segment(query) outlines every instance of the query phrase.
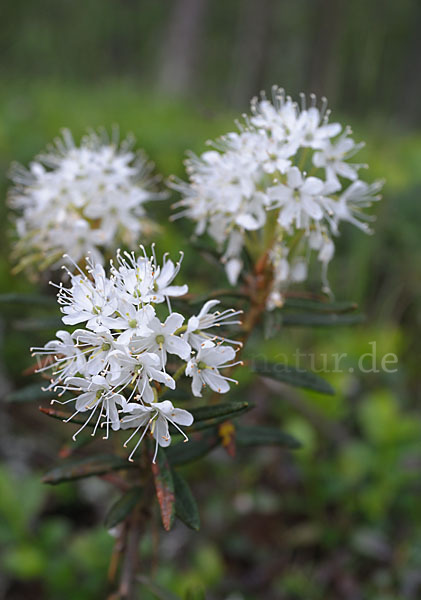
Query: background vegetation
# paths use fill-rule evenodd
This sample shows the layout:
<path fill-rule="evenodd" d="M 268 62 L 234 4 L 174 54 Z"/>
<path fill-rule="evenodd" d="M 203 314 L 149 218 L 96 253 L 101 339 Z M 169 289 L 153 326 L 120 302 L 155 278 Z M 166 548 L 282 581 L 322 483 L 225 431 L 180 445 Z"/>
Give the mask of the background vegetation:
<path fill-rule="evenodd" d="M 338 390 L 333 398 L 260 386 L 244 392 L 258 405 L 251 417 L 262 423 L 278 424 L 301 440 L 304 448 L 291 455 L 275 449 L 241 450 L 233 461 L 220 449 L 209 456 L 205 467 L 185 467 L 201 509 L 202 529 L 197 535 L 180 524 L 169 535 L 157 530 L 144 544 L 145 572 L 178 597 L 200 598 L 201 589 L 211 599 L 352 600 L 415 600 L 421 593 L 421 556 L 419 354 L 420 245 L 419 224 L 421 219 L 420 44 L 421 4 L 415 0 L 388 1 L 287 0 L 233 0 L 223 3 L 200 0 L 149 1 L 9 0 L 2 4 L 0 24 L 0 172 L 3 199 L 7 188 L 6 172 L 12 159 L 26 163 L 66 125 L 79 137 L 87 127 L 119 125 L 123 134 L 132 131 L 165 176 L 183 173 L 182 158 L 186 148 L 202 151 L 205 140 L 225 132 L 253 94 L 277 82 L 293 94 L 302 91 L 326 94 L 337 118 L 351 123 L 357 138 L 368 142 L 362 158 L 370 164 L 370 178 L 386 177 L 384 200 L 377 207 L 376 235 L 369 237 L 346 228 L 338 242 L 338 254 L 330 269 L 330 282 L 338 300 L 356 300 L 367 317 L 365 325 L 346 328 L 303 330 L 283 327 L 275 337 L 253 348 L 274 359 L 279 352 L 292 358 L 296 349 L 317 354 L 347 352 L 345 373 L 325 375 Z M 56 452 L 69 453 L 69 428 L 44 417 L 33 404 L 7 402 L 11 392 L 35 380 L 21 374 L 31 364 L 28 347 L 51 339 L 47 321 L 42 332 L 33 329 L 46 312 L 17 305 L 1 307 L 0 422 L 0 599 L 104 599 L 109 558 L 113 540 L 101 524 L 110 502 L 110 487 L 99 479 L 51 488 L 40 483 L 41 474 L 54 463 Z M 24 276 L 11 277 L 8 259 L 10 248 L 8 215 L 5 201 L 1 204 L 0 291 L 29 291 L 35 288 Z M 394 351 L 399 357 L 398 371 L 394 374 L 350 372 L 375 340 L 379 357 Z M 187 251 L 182 278 L 199 277 L 198 288 L 221 284 L 222 275 Z M 174 252 L 186 247 L 189 224 L 171 225 L 159 245 Z M 170 201 L 154 208 L 157 218 L 166 222 Z M 157 546 L 162 560 L 156 564 Z"/>

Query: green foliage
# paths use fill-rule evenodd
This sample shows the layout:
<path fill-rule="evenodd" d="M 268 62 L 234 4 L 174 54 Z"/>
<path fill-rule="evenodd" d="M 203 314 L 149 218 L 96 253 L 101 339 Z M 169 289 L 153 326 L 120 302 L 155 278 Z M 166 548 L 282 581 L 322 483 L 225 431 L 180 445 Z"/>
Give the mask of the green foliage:
<path fill-rule="evenodd" d="M 31 598 L 41 585 L 43 591 L 41 596 L 47 600 L 53 600 L 58 597 L 68 600 L 75 598 L 87 600 L 97 595 L 104 596 L 108 558 L 113 543 L 111 538 L 102 528 L 89 533 L 72 529 L 70 521 L 65 516 L 53 515 L 46 519 L 41 519 L 41 511 L 48 502 L 59 500 L 59 496 L 54 497 L 47 493 L 48 488 L 41 483 L 38 474 L 20 479 L 4 468 L 0 468 L 0 569 L 2 573 L 2 583 L 13 582 L 18 586 L 29 585 Z"/>
<path fill-rule="evenodd" d="M 44 475 L 43 482 L 50 484 L 58 484 L 67 481 L 79 479 L 88 477 L 101 475 L 116 470 L 125 470 L 135 467 L 129 461 L 112 454 L 96 454 L 92 457 L 76 458 L 65 461 Z"/>
<path fill-rule="evenodd" d="M 275 445 L 291 449 L 297 449 L 301 447 L 301 443 L 292 436 L 274 427 L 252 426 L 238 425 L 236 428 L 236 443 L 241 446 L 256 446 Z"/>
<path fill-rule="evenodd" d="M 260 375 L 271 378 L 279 382 L 316 391 L 325 394 L 333 395 L 335 392 L 331 385 L 322 378 L 301 368 L 297 368 L 293 366 L 280 363 L 253 361 L 251 367 L 254 372 Z"/>
<path fill-rule="evenodd" d="M 181 442 L 171 445 L 166 451 L 169 461 L 172 466 L 180 465 L 195 461 L 205 456 L 218 445 L 221 443 L 221 439 L 216 428 L 211 428 L 211 429 L 191 437 L 188 444 Z"/>
<path fill-rule="evenodd" d="M 417 395 L 419 340 L 414 324 L 416 301 L 420 294 L 419 197 L 421 146 L 419 136 L 385 128 L 368 134 L 366 155 L 373 177 L 387 175 L 386 198 L 377 210 L 376 235 L 369 238 L 344 230 L 328 277 L 339 298 L 356 298 L 367 317 L 365 327 L 317 329 L 283 328 L 273 340 L 252 340 L 253 350 L 277 362 L 280 350 L 291 355 L 296 347 L 319 354 L 348 351 L 343 373 L 328 375 L 337 392 L 335 397 L 295 389 L 300 402 L 264 393 L 260 383 L 251 386 L 252 376 L 244 368 L 243 381 L 251 385 L 247 398 L 243 388 L 233 391 L 230 402 L 255 403 L 258 424 L 268 422 L 284 438 L 283 430 L 303 444 L 299 452 L 289 453 L 262 446 L 242 447 L 245 424 L 237 429 L 238 454 L 235 463 L 222 451 L 208 453 L 222 443 L 212 416 L 210 430 L 189 434 L 190 444 L 175 443 L 166 451 L 171 467 L 186 464 L 183 471 L 200 506 L 203 534 L 193 534 L 174 559 L 160 566 L 151 581 L 177 598 L 194 597 L 204 589 L 218 598 L 241 593 L 247 600 L 269 596 L 309 600 L 334 600 L 345 595 L 340 585 L 354 586 L 355 594 L 370 600 L 415 600 L 419 595 L 413 575 L 421 568 L 421 515 L 418 498 L 420 428 Z M 231 128 L 231 115 L 211 119 L 190 104 L 156 100 L 135 83 L 104 81 L 100 86 L 52 82 L 12 83 L 0 91 L 0 162 L 4 173 L 12 158 L 26 162 L 49 142 L 65 124 L 79 136 L 87 125 L 109 125 L 119 121 L 123 133 L 132 129 L 164 175 L 182 172 L 181 158 L 186 147 L 203 150 L 203 140 Z M 91 478 L 69 488 L 42 486 L 38 474 L 17 478 L 4 468 L 0 469 L 0 569 L 6 582 L 27 582 L 32 592 L 42 585 L 41 598 L 71 600 L 104 597 L 108 559 L 114 542 L 101 525 L 108 498 L 95 500 L 103 514 L 86 518 L 82 484 L 94 484 Z M 22 400 L 27 392 L 21 371 L 31 363 L 27 346 L 45 342 L 45 334 L 29 333 L 30 328 L 53 326 L 53 316 L 43 305 L 9 296 L 0 306 L 5 329 L 3 357 L 7 375 L 21 388 L 14 397 L 23 402 L 6 408 L 19 425 L 15 439 L 33 436 L 32 418 Z M 289 298 L 285 305 L 287 320 L 311 319 L 354 318 L 355 303 L 319 302 Z M 377 341 L 380 353 L 396 352 L 400 358 L 398 374 L 349 372 L 372 339 Z M 6 294 L 34 294 L 34 287 L 22 276 L 11 278 L 3 229 L 0 281 Z M 160 245 L 166 249 L 178 249 L 190 228 L 171 224 Z M 219 280 L 216 270 L 206 264 L 199 274 L 198 292 Z M 64 436 L 63 427 L 47 420 L 47 428 L 38 434 L 58 444 Z M 197 256 L 185 255 L 186 277 L 197 268 Z M 249 581 L 263 580 L 270 570 L 277 574 L 259 591 Z M 46 464 L 41 443 L 31 464 Z M 168 204 L 156 205 L 157 216 L 167 214 Z M 27 316 L 19 332 L 11 325 L 21 322 L 23 311 Z M 144 558 L 147 564 L 153 551 L 146 546 Z M 302 372 L 293 380 L 303 386 Z M 236 413 L 247 424 L 248 414 Z M 177 484 L 174 480 L 176 514 L 177 510 Z M 56 419 L 67 416 L 55 410 Z M 205 463 L 194 461 L 206 455 Z"/>
<path fill-rule="evenodd" d="M 5 402 L 12 403 L 20 403 L 33 402 L 41 400 L 47 400 L 55 398 L 58 394 L 54 392 L 47 392 L 43 390 L 43 386 L 38 383 L 34 383 L 23 387 L 13 392 L 8 393 L 4 398 Z"/>
<path fill-rule="evenodd" d="M 199 510 L 190 489 L 189 485 L 179 472 L 173 470 L 172 473 L 174 483 L 175 501 L 175 506 L 176 516 L 183 521 L 186 525 L 195 530 L 199 530 L 200 526 L 200 521 Z"/>
<path fill-rule="evenodd" d="M 113 528 L 129 516 L 132 511 L 138 503 L 142 496 L 142 488 L 135 486 L 126 492 L 112 505 L 107 514 L 104 521 L 105 527 L 109 529 Z"/>
<path fill-rule="evenodd" d="M 165 529 L 169 531 L 174 521 L 176 509 L 175 498 L 175 484 L 172 471 L 169 464 L 165 451 L 159 446 L 156 458 L 156 462 L 152 462 L 152 470 L 156 493 L 160 509 L 162 522 Z"/>

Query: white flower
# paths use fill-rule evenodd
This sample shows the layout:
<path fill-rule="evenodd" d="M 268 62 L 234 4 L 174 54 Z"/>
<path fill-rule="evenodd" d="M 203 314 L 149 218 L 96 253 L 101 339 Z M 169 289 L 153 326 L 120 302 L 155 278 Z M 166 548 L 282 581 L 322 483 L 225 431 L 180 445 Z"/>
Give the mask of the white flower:
<path fill-rule="evenodd" d="M 205 330 L 224 325 L 240 325 L 242 322 L 235 318 L 244 312 L 240 310 L 227 309 L 221 312 L 217 311 L 213 313 L 208 312 L 221 302 L 218 300 L 208 300 L 203 306 L 197 316 L 193 316 L 188 320 L 187 329 L 184 338 L 194 349 L 199 350 L 205 340 L 214 339 L 226 340 L 232 343 L 238 343 L 216 335 L 205 333 Z"/>
<path fill-rule="evenodd" d="M 210 341 L 204 341 L 196 356 L 189 360 L 186 369 L 186 375 L 192 377 L 192 391 L 194 396 L 202 397 L 202 388 L 207 385 L 214 391 L 220 393 L 227 393 L 230 389 L 228 381 L 236 383 L 236 380 L 224 376 L 220 374 L 218 368 L 225 368 L 241 364 L 240 362 L 232 363 L 236 353 L 234 349 L 230 346 L 226 346 L 216 345 Z"/>
<path fill-rule="evenodd" d="M 358 198 L 362 187 L 353 185 L 358 182 L 358 170 L 365 165 L 347 162 L 362 146 L 351 139 L 349 127 L 344 128 L 338 123 L 329 123 L 326 98 L 318 108 L 315 95 L 310 95 L 310 104 L 302 93 L 300 105 L 274 86 L 271 101 L 264 96 L 251 100 L 251 113 L 239 127 L 240 131 L 228 133 L 212 143 L 213 149 L 204 153 L 199 157 L 192 155 L 185 161 L 190 183 L 174 180 L 171 186 L 182 193 L 182 198 L 175 206 L 182 209 L 174 218 L 187 217 L 195 222 L 197 236 L 207 232 L 217 243 L 230 285 L 236 285 L 244 265 L 242 256 L 244 248 L 258 254 L 260 245 L 261 254 L 272 249 L 276 255 L 278 246 L 293 246 L 295 255 L 298 239 L 299 255 L 294 257 L 283 250 L 283 263 L 272 264 L 275 274 L 271 306 L 281 302 L 280 288 L 306 278 L 312 250 L 316 252 L 324 270 L 334 252 L 333 235 L 337 235 L 340 222 L 346 220 L 365 230 L 369 230 L 361 220 L 370 220 L 361 213 L 365 201 Z M 323 235 L 324 243 L 316 247 L 309 239 L 314 232 Z M 370 192 L 370 202 L 377 198 Z M 376 191 L 381 184 L 374 183 Z M 269 216 L 268 211 L 277 211 Z M 277 227 L 273 222 L 277 216 Z"/>
<path fill-rule="evenodd" d="M 313 158 L 313 163 L 316 167 L 325 169 L 327 182 L 330 184 L 332 191 L 338 190 L 342 187 L 340 182 L 338 176 L 354 181 L 358 178 L 358 170 L 365 165 L 359 164 L 352 164 L 345 161 L 353 155 L 365 145 L 362 143 L 358 144 L 351 138 L 346 136 L 349 134 L 348 129 L 336 142 L 326 141 L 320 150 L 314 153 Z"/>
<path fill-rule="evenodd" d="M 170 445 L 171 441 L 171 436 L 169 432 L 169 424 L 172 424 L 185 438 L 186 442 L 188 439 L 178 425 L 189 426 L 193 424 L 193 416 L 187 411 L 183 409 L 175 408 L 170 401 L 166 400 L 148 405 L 141 405 L 134 403 L 129 403 L 125 408 L 125 412 L 130 414 L 123 417 L 121 423 L 121 429 L 135 428 L 135 430 L 125 443 L 124 446 L 133 438 L 143 426 L 144 430 L 131 453 L 128 460 L 132 461 L 133 456 L 145 435 L 149 430 L 156 441 L 153 462 L 155 462 L 158 449 L 158 446 L 166 447 Z"/>
<path fill-rule="evenodd" d="M 188 286 L 186 285 L 178 286 L 170 285 L 180 270 L 181 260 L 175 265 L 169 258 L 168 260 L 164 255 L 164 263 L 162 268 L 158 267 L 154 276 L 154 284 L 153 288 L 154 294 L 153 302 L 162 302 L 165 298 L 172 297 L 178 297 L 186 294 L 188 290 Z"/>
<path fill-rule="evenodd" d="M 72 287 L 69 289 L 59 286 L 58 302 L 62 305 L 61 311 L 64 315 L 63 322 L 68 325 L 73 325 L 87 321 L 87 327 L 97 331 L 104 330 L 104 319 L 113 315 L 117 307 L 117 298 L 114 293 L 114 289 L 113 282 L 107 278 L 104 270 L 102 266 L 98 264 L 94 265 L 90 264 L 89 272 L 91 276 L 92 280 L 82 273 L 76 277 L 72 277 Z"/>
<path fill-rule="evenodd" d="M 112 384 L 122 390 L 131 385 L 132 389 L 129 400 L 136 395 L 137 400 L 148 402 L 153 402 L 155 398 L 151 382 L 156 381 L 163 384 L 170 389 L 175 389 L 175 381 L 170 375 L 161 370 L 162 366 L 160 357 L 156 354 L 148 352 L 143 352 L 138 355 L 133 354 L 126 350 L 116 350 L 111 353 L 109 357 L 110 367 L 110 380 Z"/>
<path fill-rule="evenodd" d="M 150 335 L 145 336 L 133 340 L 133 347 L 136 352 L 145 350 L 157 354 L 160 358 L 162 367 L 167 363 L 167 353 L 174 354 L 185 360 L 189 359 L 191 352 L 191 348 L 189 344 L 175 333 L 182 325 L 184 320 L 183 316 L 177 313 L 171 313 L 163 324 L 159 319 L 155 317 L 148 322 L 148 327 L 151 331 Z"/>
<path fill-rule="evenodd" d="M 117 254 L 118 268 L 112 265 L 111 272 L 115 280 L 115 285 L 120 291 L 123 297 L 127 295 L 127 301 L 135 305 L 152 302 L 161 303 L 170 298 L 185 295 L 188 291 L 188 285 L 176 286 L 171 284 L 179 272 L 184 253 L 180 253 L 180 260 L 175 264 L 165 254 L 163 258 L 163 266 L 158 265 L 154 253 L 154 245 L 152 245 L 153 256 L 149 259 L 146 255 L 136 258 L 134 253 L 125 252 L 123 256 L 118 250 Z"/>
<path fill-rule="evenodd" d="M 120 429 L 120 423 L 117 406 L 125 407 L 126 401 L 123 396 L 115 392 L 110 386 L 110 382 L 104 377 L 100 375 L 95 375 L 91 379 L 87 379 L 80 377 L 71 377 L 66 379 L 62 389 L 65 391 L 72 391 L 83 392 L 77 397 L 75 405 L 76 411 L 67 421 L 71 420 L 76 414 L 83 412 L 90 411 L 90 415 L 82 427 L 72 436 L 75 440 L 77 435 L 84 427 L 86 427 L 99 407 L 96 423 L 92 435 L 95 435 L 97 429 L 100 422 L 101 418 L 105 418 L 106 430 L 106 439 L 109 435 L 109 424 L 114 431 Z"/>
<path fill-rule="evenodd" d="M 286 176 L 286 184 L 279 184 L 269 189 L 269 195 L 272 201 L 272 208 L 280 208 L 278 219 L 279 224 L 288 231 L 293 224 L 299 229 L 304 229 L 308 230 L 312 222 L 321 220 L 324 215 L 322 204 L 324 185 L 323 181 L 315 177 L 309 177 L 305 179 L 297 167 L 292 167 L 288 172 Z"/>
<path fill-rule="evenodd" d="M 191 415 L 183 410 L 175 408 L 170 401 L 158 401 L 161 395 L 175 389 L 177 380 L 185 371 L 193 350 L 188 340 L 197 345 L 208 337 L 204 330 L 239 323 L 236 319 L 240 311 L 227 310 L 210 313 L 210 309 L 219 302 L 215 300 L 206 303 L 197 317 L 191 317 L 187 325 L 183 325 L 186 317 L 172 311 L 168 301 L 169 297 L 184 294 L 188 287 L 171 285 L 181 266 L 165 258 L 162 270 L 154 254 L 150 259 L 143 248 L 143 255 L 140 259 L 133 254 L 117 255 L 117 266 L 112 265 L 110 275 L 106 274 L 102 266 L 89 259 L 85 273 L 77 267 L 77 275 L 69 272 L 70 286 L 58 285 L 58 298 L 63 314 L 62 320 L 67 324 L 80 326 L 72 334 L 64 330 L 57 331 L 57 338 L 49 342 L 42 348 L 33 348 L 33 355 L 41 357 L 39 372 L 53 371 L 48 389 L 60 391 L 59 397 L 71 391 L 72 398 L 64 400 L 52 400 L 62 404 L 75 403 L 76 412 L 67 421 L 79 413 L 89 412 L 88 418 L 74 437 L 95 418 L 94 434 L 100 424 L 106 426 L 106 438 L 110 428 L 117 430 L 120 426 L 119 412 L 130 413 L 122 418 L 125 424 L 131 422 L 138 429 L 142 423 L 149 427 L 159 445 L 169 445 L 168 423 L 191 424 Z M 209 364 L 222 365 L 225 359 L 236 355 L 231 348 L 217 347 L 215 356 L 209 355 Z M 229 380 L 217 374 L 217 369 L 213 368 L 212 383 Z M 167 364 L 168 353 L 177 358 Z M 206 354 L 201 347 L 196 358 Z M 152 304 L 163 304 L 157 311 Z"/>
<path fill-rule="evenodd" d="M 367 221 L 372 221 L 374 217 L 363 212 L 362 209 L 370 207 L 372 203 L 381 199 L 379 192 L 383 184 L 381 181 L 376 182 L 371 185 L 359 180 L 357 180 L 350 185 L 340 196 L 335 209 L 335 216 L 338 221 L 347 221 L 369 234 L 371 231 Z"/>
<path fill-rule="evenodd" d="M 105 133 L 90 133 L 82 139 L 80 146 L 76 146 L 70 131 L 64 129 L 63 134 L 47 152 L 37 157 L 28 170 L 16 164 L 10 173 L 15 185 L 10 192 L 10 205 L 17 212 L 16 224 L 19 240 L 16 244 L 15 253 L 20 268 L 31 265 L 41 270 L 61 264 L 63 253 L 69 254 L 77 264 L 89 253 L 96 262 L 103 262 L 103 251 L 115 248 L 118 241 L 132 247 L 139 243 L 140 236 L 150 233 L 155 226 L 147 217 L 144 206 L 146 202 L 163 196 L 153 191 L 154 181 L 150 175 L 152 167 L 143 154 L 132 152 L 133 140 L 128 138 L 119 144 L 116 134 L 110 140 Z"/>
<path fill-rule="evenodd" d="M 301 143 L 303 147 L 310 147 L 316 149 L 323 148 L 330 138 L 334 137 L 340 133 L 341 129 L 341 125 L 337 123 L 328 124 L 326 117 L 326 102 L 325 100 L 321 112 L 317 107 L 313 106 L 307 110 L 302 112 L 303 122 L 303 131 Z M 314 103 L 315 103 L 316 99 L 314 95 L 311 96 Z"/>
<path fill-rule="evenodd" d="M 40 361 L 40 366 L 36 372 L 39 373 L 44 372 L 53 368 L 52 377 L 50 384 L 45 390 L 54 389 L 60 381 L 79 372 L 83 372 L 86 365 L 86 358 L 75 342 L 72 335 L 68 331 L 60 330 L 56 332 L 57 339 L 49 342 L 42 348 L 31 348 L 32 355 L 46 357 Z"/>
<path fill-rule="evenodd" d="M 115 311 L 118 316 L 114 318 L 107 319 L 106 323 L 114 329 L 124 331 L 118 335 L 117 340 L 118 344 L 128 344 L 132 338 L 136 336 L 143 337 L 151 334 L 152 330 L 149 325 L 155 314 L 154 308 L 150 305 L 140 307 L 123 300 Z"/>
<path fill-rule="evenodd" d="M 111 333 L 107 330 L 96 333 L 88 330 L 76 329 L 71 336 L 75 341 L 77 349 L 84 358 L 85 362 L 79 365 L 78 372 L 90 375 L 94 375 L 108 369 L 110 355 L 113 350 L 118 347 Z"/>

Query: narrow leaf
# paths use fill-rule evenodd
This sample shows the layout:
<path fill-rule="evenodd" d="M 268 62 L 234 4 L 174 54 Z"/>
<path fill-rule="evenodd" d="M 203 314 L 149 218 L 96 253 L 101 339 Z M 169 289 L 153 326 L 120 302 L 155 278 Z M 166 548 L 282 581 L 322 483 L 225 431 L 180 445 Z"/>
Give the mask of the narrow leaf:
<path fill-rule="evenodd" d="M 98 455 L 94 457 L 84 458 L 67 461 L 56 467 L 45 474 L 42 480 L 44 483 L 57 484 L 65 481 L 69 481 L 96 475 L 101 475 L 114 470 L 123 470 L 133 468 L 135 465 L 121 458 L 114 455 Z"/>
<path fill-rule="evenodd" d="M 186 481 L 177 471 L 173 470 L 172 473 L 174 483 L 175 499 L 175 508 L 176 516 L 181 520 L 189 527 L 197 531 L 200 527 L 200 518 L 197 504 Z"/>
<path fill-rule="evenodd" d="M 300 442 L 292 436 L 274 427 L 256 426 L 249 426 L 237 425 L 236 430 L 236 441 L 239 446 L 279 445 L 291 449 L 296 449 L 302 446 Z"/>
<path fill-rule="evenodd" d="M 214 428 L 206 432 L 195 438 L 190 438 L 188 442 L 180 442 L 167 448 L 167 456 L 170 463 L 172 466 L 189 463 L 196 460 L 206 455 L 221 442 L 221 440 L 216 429 Z"/>
<path fill-rule="evenodd" d="M 14 305 L 19 304 L 30 305 L 32 306 L 37 305 L 46 306 L 57 305 L 57 301 L 56 297 L 48 296 L 44 296 L 32 294 L 10 293 L 0 294 L 0 304 L 12 304 Z"/>
<path fill-rule="evenodd" d="M 39 407 L 39 411 L 55 419 L 63 421 L 67 420 L 72 414 L 61 410 L 54 410 L 56 409 L 41 407 Z M 72 424 L 84 424 L 89 417 L 85 415 L 75 415 L 70 422 Z M 95 425 L 95 421 L 94 421 L 87 424 L 87 427 L 93 428 Z"/>
<path fill-rule="evenodd" d="M 179 596 L 177 596 L 171 592 L 163 588 L 157 584 L 148 577 L 144 575 L 139 575 L 136 580 L 140 583 L 152 593 L 157 600 L 181 600 Z"/>
<path fill-rule="evenodd" d="M 322 378 L 306 370 L 281 363 L 259 362 L 253 362 L 249 365 L 253 371 L 260 375 L 274 379 L 280 382 L 288 384 L 296 387 L 300 387 L 326 394 L 334 395 L 335 391 L 329 383 Z"/>
<path fill-rule="evenodd" d="M 50 317 L 45 317 L 29 318 L 17 320 L 12 323 L 15 330 L 20 331 L 36 331 L 50 329 L 56 329 L 62 327 L 63 325 L 61 317 L 57 316 L 48 316 Z"/>
<path fill-rule="evenodd" d="M 121 522 L 124 521 L 138 503 L 142 495 L 142 490 L 139 486 L 135 486 L 122 495 L 111 507 L 106 516 L 104 524 L 107 529 L 111 529 Z"/>
<path fill-rule="evenodd" d="M 281 313 L 281 324 L 285 326 L 311 326 L 315 327 L 349 325 L 356 324 L 363 322 L 365 319 L 364 315 L 359 313 L 355 314 L 337 314 L 333 313 L 329 314 L 299 313 Z"/>
<path fill-rule="evenodd" d="M 62 447 L 59 452 L 59 457 L 62 459 L 66 459 L 74 455 L 79 449 L 84 447 L 88 445 L 94 441 L 94 437 L 88 432 L 81 432 L 75 440 L 71 440 Z"/>
<path fill-rule="evenodd" d="M 222 416 L 217 418 L 206 421 L 202 421 L 195 423 L 190 427 L 188 431 L 196 432 L 201 431 L 212 428 L 214 428 L 218 425 L 227 421 L 227 416 Z M 241 415 L 243 413 L 239 412 L 234 415 L 230 418 L 235 418 Z"/>
<path fill-rule="evenodd" d="M 155 487 L 160 508 L 161 516 L 163 525 L 166 530 L 169 531 L 173 523 L 175 514 L 175 506 L 174 483 L 171 470 L 164 450 L 159 446 L 157 455 L 156 462 L 152 464 L 152 472 L 154 477 Z"/>
<path fill-rule="evenodd" d="M 34 383 L 9 393 L 4 398 L 5 402 L 12 403 L 23 403 L 36 401 L 41 399 L 45 399 L 49 400 L 53 398 L 57 395 L 56 393 L 43 391 L 41 385 L 38 383 Z"/>
<path fill-rule="evenodd" d="M 236 416 L 236 414 L 244 412 L 253 407 L 247 402 L 231 402 L 227 403 L 220 403 L 212 405 L 206 405 L 191 409 L 188 411 L 194 416 L 194 422 L 202 421 L 219 417 L 224 417 L 228 418 L 232 416 Z"/>
<path fill-rule="evenodd" d="M 336 302 L 318 301 L 302 298 L 287 298 L 281 310 L 286 309 L 300 309 L 328 313 L 343 313 L 355 311 L 359 306 L 354 302 L 346 302 L 348 301 Z"/>

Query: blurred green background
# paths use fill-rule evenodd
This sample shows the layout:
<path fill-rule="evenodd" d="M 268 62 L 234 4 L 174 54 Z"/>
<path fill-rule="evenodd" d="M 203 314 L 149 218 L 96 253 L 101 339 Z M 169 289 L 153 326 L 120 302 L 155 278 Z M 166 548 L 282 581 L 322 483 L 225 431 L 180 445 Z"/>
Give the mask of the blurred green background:
<path fill-rule="evenodd" d="M 305 447 L 291 455 L 276 449 L 242 450 L 233 461 L 220 450 L 206 458 L 206 463 L 184 468 L 201 507 L 202 531 L 194 534 L 179 523 L 171 534 L 156 533 L 144 541 L 143 554 L 149 575 L 179 597 L 200 598 L 202 588 L 210 600 L 415 600 L 421 597 L 421 507 L 420 503 L 421 429 L 419 394 L 421 258 L 421 146 L 420 121 L 421 4 L 416 0 L 231 0 L 225 3 L 208 0 L 37 0 L 4 0 L 0 9 L 0 169 L 2 197 L 6 198 L 8 164 L 14 160 L 26 163 L 66 126 L 78 137 L 89 127 L 120 125 L 122 134 L 132 131 L 165 177 L 174 173 L 182 176 L 185 149 L 203 150 L 205 140 L 232 129 L 232 120 L 247 108 L 249 97 L 277 82 L 293 95 L 301 91 L 327 95 L 336 119 L 350 123 L 357 139 L 367 141 L 360 160 L 369 162 L 368 179 L 387 178 L 383 200 L 377 207 L 376 235 L 368 236 L 344 226 L 329 278 L 337 299 L 356 300 L 367 316 L 364 326 L 319 330 L 282 329 L 276 337 L 255 347 L 272 358 L 281 353 L 292 357 L 296 348 L 319 355 L 348 352 L 345 373 L 325 375 L 338 390 L 334 398 L 288 390 L 278 393 L 258 383 L 243 393 L 259 404 L 250 417 L 259 423 L 278 424 L 298 437 Z M 0 403 L 0 600 L 105 599 L 107 567 L 113 541 L 101 524 L 109 502 L 110 488 L 99 479 L 51 488 L 40 483 L 41 474 L 52 466 L 60 449 L 68 443 L 69 429 L 42 416 L 33 404 Z M 21 374 L 30 363 L 29 346 L 46 343 L 53 331 L 33 331 L 33 321 L 43 310 L 21 306 L 1 306 L 1 396 L 34 380 Z M 198 277 L 198 288 L 220 285 L 222 276 L 188 249 L 189 224 L 171 225 L 160 244 L 171 251 L 187 250 L 182 278 Z M 0 292 L 30 291 L 35 287 L 23 277 L 10 276 L 9 219 L 5 201 L 1 204 Z M 379 357 L 393 351 L 399 358 L 397 373 L 349 372 L 375 340 Z M 170 201 L 154 209 L 166 226 Z M 161 560 L 157 566 L 153 558 L 158 543 Z"/>

